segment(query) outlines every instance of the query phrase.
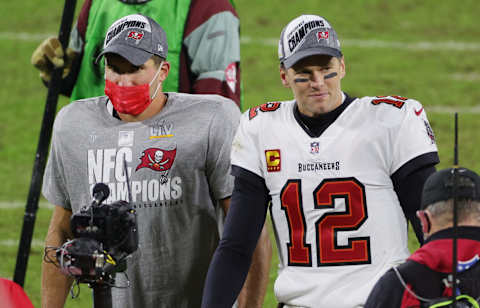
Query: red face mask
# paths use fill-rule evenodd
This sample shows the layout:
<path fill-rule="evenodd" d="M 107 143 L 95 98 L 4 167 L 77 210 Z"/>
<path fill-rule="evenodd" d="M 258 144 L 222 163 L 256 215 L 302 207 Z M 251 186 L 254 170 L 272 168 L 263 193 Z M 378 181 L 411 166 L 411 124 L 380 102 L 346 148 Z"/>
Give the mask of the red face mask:
<path fill-rule="evenodd" d="M 163 63 L 162 61 L 155 75 L 150 83 L 136 86 L 120 86 L 115 83 L 105 79 L 105 93 L 109 98 L 112 103 L 115 110 L 120 113 L 133 115 L 135 116 L 142 113 L 150 104 L 152 100 L 157 94 L 160 84 L 158 84 L 153 97 L 150 97 L 150 86 L 157 77 L 162 67 Z"/>
<path fill-rule="evenodd" d="M 149 84 L 146 84 L 134 86 L 120 86 L 115 83 L 105 79 L 105 93 L 109 98 L 112 103 L 115 110 L 120 113 L 124 114 L 137 115 L 141 113 L 150 105 L 151 101 L 149 90 Z"/>

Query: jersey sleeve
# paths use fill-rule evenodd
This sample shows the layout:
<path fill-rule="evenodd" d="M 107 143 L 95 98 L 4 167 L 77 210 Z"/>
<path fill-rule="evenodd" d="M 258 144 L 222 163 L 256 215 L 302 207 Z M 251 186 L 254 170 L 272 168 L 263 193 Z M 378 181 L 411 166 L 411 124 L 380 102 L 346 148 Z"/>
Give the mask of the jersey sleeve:
<path fill-rule="evenodd" d="M 209 185 L 215 199 L 219 200 L 231 196 L 233 188 L 233 177 L 230 173 L 230 157 L 232 141 L 240 118 L 240 112 L 236 106 L 229 102 L 222 102 L 227 99 L 220 98 L 222 101 L 210 124 L 206 169 Z"/>
<path fill-rule="evenodd" d="M 433 131 L 429 123 L 426 112 L 421 104 L 415 100 L 410 99 L 405 102 L 403 113 L 404 112 L 403 118 L 399 125 L 393 128 L 393 159 L 391 167 L 391 174 L 395 173 L 398 169 L 408 162 L 417 157 L 427 153 L 434 153 L 438 152 Z M 431 163 L 437 163 L 432 161 Z"/>
<path fill-rule="evenodd" d="M 180 92 L 200 94 L 218 94 L 233 100 L 240 106 L 240 51 L 239 28 L 239 18 L 233 7 L 228 0 L 210 0 L 204 1 L 192 0 L 189 14 L 185 25 L 184 40 L 185 53 L 187 58 L 181 62 L 189 63 L 180 70 L 185 70 L 187 74 L 180 74 Z"/>
<path fill-rule="evenodd" d="M 240 167 L 253 173 L 264 179 L 264 174 L 262 166 L 261 157 L 259 154 L 259 143 L 257 131 L 259 132 L 260 118 L 250 119 L 248 111 L 241 116 L 240 124 L 234 139 L 232 147 L 231 161 L 232 165 Z"/>
<path fill-rule="evenodd" d="M 42 193 L 47 200 L 51 203 L 62 207 L 71 210 L 70 199 L 66 188 L 65 169 L 62 153 L 63 153 L 62 149 L 61 138 L 60 139 L 61 134 L 60 130 L 62 119 L 62 112 L 61 110 L 55 121 L 52 138 L 50 152 L 45 171 L 43 181 Z"/>

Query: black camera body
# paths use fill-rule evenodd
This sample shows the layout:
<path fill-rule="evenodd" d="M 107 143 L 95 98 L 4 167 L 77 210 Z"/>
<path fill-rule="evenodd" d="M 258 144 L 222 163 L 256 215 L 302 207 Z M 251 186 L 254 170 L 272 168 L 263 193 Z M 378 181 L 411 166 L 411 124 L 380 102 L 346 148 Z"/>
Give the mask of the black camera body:
<path fill-rule="evenodd" d="M 126 267 L 126 257 L 138 248 L 138 238 L 136 212 L 127 201 L 117 201 L 111 204 L 102 204 L 110 192 L 108 186 L 102 183 L 97 183 L 93 190 L 94 199 L 91 205 L 71 216 L 71 229 L 74 239 L 68 241 L 55 251 L 62 272 L 73 277 L 80 282 L 93 283 L 114 282 L 114 273 L 125 271 Z"/>
<path fill-rule="evenodd" d="M 130 204 L 125 201 L 118 201 L 111 204 L 105 204 L 97 206 L 93 205 L 73 215 L 71 219 L 71 228 L 74 238 L 90 238 L 102 243 L 104 249 L 114 255 L 118 253 L 124 253 L 129 254 L 135 251 L 138 246 L 138 237 L 137 230 L 136 215 Z"/>

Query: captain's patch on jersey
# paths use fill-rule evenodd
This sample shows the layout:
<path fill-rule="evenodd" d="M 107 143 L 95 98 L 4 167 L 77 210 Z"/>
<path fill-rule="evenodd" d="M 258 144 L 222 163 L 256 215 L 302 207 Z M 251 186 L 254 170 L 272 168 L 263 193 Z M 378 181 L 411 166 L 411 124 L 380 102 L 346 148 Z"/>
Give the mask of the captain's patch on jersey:
<path fill-rule="evenodd" d="M 275 149 L 273 150 L 265 150 L 265 155 L 267 167 L 267 171 L 270 172 L 277 172 L 281 170 L 281 158 L 280 151 L 279 149 Z"/>

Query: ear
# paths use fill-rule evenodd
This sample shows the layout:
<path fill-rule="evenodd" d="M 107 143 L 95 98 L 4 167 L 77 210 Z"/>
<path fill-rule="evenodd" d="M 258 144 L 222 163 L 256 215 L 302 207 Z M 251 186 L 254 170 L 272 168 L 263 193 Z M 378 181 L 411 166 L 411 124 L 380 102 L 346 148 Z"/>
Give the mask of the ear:
<path fill-rule="evenodd" d="M 346 70 L 345 66 L 344 57 L 342 56 L 339 60 L 339 66 L 340 64 L 339 73 L 340 79 L 342 79 L 346 74 Z"/>
<path fill-rule="evenodd" d="M 420 221 L 422 226 L 422 232 L 426 235 L 430 232 L 431 226 L 431 222 L 429 217 L 429 213 L 426 211 L 420 210 L 416 212 L 416 214 Z"/>
<path fill-rule="evenodd" d="M 288 88 L 290 87 L 289 83 L 287 79 L 287 70 L 284 68 L 280 66 L 280 76 L 282 84 L 284 87 Z"/>
<path fill-rule="evenodd" d="M 163 83 L 163 82 L 167 77 L 169 73 L 170 67 L 170 63 L 166 61 L 164 61 L 162 65 L 162 67 L 158 77 L 159 81 Z"/>

